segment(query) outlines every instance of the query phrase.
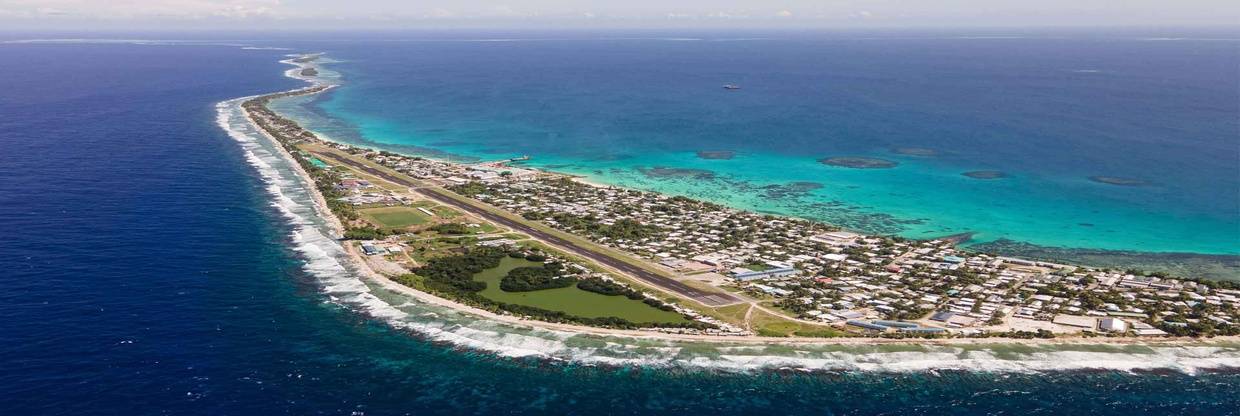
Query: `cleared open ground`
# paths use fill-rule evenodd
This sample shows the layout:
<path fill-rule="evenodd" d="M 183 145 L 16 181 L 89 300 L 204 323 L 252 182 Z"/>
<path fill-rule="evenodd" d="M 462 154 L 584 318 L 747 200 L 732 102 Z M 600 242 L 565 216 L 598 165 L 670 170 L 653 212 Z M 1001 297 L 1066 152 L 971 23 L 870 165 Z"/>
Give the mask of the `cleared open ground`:
<path fill-rule="evenodd" d="M 505 257 L 497 267 L 480 272 L 474 276 L 474 280 L 487 283 L 487 288 L 479 294 L 494 301 L 530 306 L 590 318 L 615 317 L 638 323 L 667 323 L 686 322 L 685 318 L 679 314 L 658 309 L 637 300 L 633 300 L 623 296 L 609 296 L 582 290 L 574 286 L 526 292 L 506 292 L 500 289 L 500 281 L 511 270 L 520 267 L 540 266 L 542 263 L 521 259 Z"/>
<path fill-rule="evenodd" d="M 364 216 L 380 227 L 397 229 L 425 223 L 431 219 L 428 216 L 415 208 L 400 206 L 396 207 L 369 208 L 358 211 Z"/>

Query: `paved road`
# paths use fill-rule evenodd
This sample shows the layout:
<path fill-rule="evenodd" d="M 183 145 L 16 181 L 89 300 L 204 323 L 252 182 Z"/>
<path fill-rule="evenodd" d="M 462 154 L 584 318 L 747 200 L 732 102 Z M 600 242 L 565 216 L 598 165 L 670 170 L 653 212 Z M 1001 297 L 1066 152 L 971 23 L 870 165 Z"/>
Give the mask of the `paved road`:
<path fill-rule="evenodd" d="M 595 251 L 559 237 L 467 203 L 455 199 L 445 194 L 447 190 L 423 187 L 418 183 L 403 177 L 397 176 L 354 160 L 331 153 L 316 153 L 321 157 L 333 160 L 363 171 L 369 174 L 409 188 L 429 198 L 464 211 L 472 213 L 487 220 L 529 235 L 534 238 L 564 249 L 640 279 L 650 284 L 695 300 L 709 306 L 719 306 L 742 302 L 742 300 L 731 294 L 722 292 L 710 292 L 694 288 L 672 278 L 652 272 L 606 254 Z"/>

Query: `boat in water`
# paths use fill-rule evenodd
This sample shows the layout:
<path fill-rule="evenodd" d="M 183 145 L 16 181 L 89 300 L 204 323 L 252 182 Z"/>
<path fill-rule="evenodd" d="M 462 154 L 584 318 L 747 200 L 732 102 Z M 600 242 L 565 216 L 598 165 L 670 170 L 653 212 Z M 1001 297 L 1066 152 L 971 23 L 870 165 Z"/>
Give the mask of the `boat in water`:
<path fill-rule="evenodd" d="M 722 86 L 724 87 L 723 88 L 727 90 L 739 90 L 740 86 L 733 84 L 726 84 Z"/>

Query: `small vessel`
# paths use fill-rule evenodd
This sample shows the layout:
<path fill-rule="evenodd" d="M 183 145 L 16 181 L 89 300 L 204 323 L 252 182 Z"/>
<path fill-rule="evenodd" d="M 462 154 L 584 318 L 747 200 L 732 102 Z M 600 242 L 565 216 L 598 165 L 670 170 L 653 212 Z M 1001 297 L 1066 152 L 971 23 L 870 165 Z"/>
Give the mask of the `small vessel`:
<path fill-rule="evenodd" d="M 724 87 L 723 88 L 727 90 L 739 90 L 740 86 L 733 84 L 726 84 L 722 86 Z"/>

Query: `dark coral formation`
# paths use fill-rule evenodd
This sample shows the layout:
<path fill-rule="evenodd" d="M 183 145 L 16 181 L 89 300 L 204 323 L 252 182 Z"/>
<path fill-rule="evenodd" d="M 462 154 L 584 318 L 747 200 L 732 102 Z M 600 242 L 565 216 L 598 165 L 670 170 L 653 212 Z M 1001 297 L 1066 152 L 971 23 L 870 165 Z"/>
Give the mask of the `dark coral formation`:
<path fill-rule="evenodd" d="M 771 199 L 793 198 L 805 196 L 811 191 L 823 188 L 823 185 L 815 182 L 792 182 L 792 183 L 781 185 L 774 184 L 761 187 L 764 197 Z"/>
<path fill-rule="evenodd" d="M 968 177 L 976 179 L 997 179 L 1004 178 L 1008 176 L 1005 172 L 994 170 L 980 170 L 978 171 L 973 171 L 962 173 L 962 175 Z"/>
<path fill-rule="evenodd" d="M 656 179 L 689 179 L 708 180 L 716 178 L 716 174 L 708 170 L 683 168 L 667 167 L 658 166 L 650 168 L 637 168 L 645 176 Z"/>
<path fill-rule="evenodd" d="M 897 162 L 883 159 L 864 157 L 831 157 L 818 160 L 821 163 L 832 166 L 860 169 L 881 169 L 892 168 L 898 166 Z"/>
<path fill-rule="evenodd" d="M 1128 186 L 1133 187 L 1150 185 L 1150 182 L 1142 179 L 1097 175 L 1088 177 L 1092 181 L 1100 183 L 1118 186 Z"/>
<path fill-rule="evenodd" d="M 730 160 L 735 156 L 735 152 L 723 150 L 717 151 L 697 151 L 696 154 L 698 158 L 710 160 Z"/>

